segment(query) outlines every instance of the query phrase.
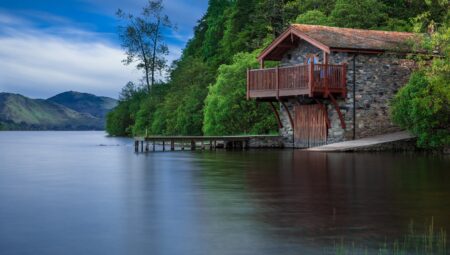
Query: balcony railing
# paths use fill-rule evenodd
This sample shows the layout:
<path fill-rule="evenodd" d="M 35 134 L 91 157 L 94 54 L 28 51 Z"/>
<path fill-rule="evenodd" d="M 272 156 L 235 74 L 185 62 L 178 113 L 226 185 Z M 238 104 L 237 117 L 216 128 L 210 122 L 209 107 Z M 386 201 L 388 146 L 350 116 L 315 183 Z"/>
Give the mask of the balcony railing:
<path fill-rule="evenodd" d="M 248 70 L 247 75 L 247 98 L 276 98 L 301 95 L 309 95 L 310 97 L 319 96 L 326 96 L 332 93 L 339 93 L 345 96 L 346 92 L 346 64 L 339 65 L 319 64 L 309 64 L 307 65 L 299 65 L 287 67 L 281 67 L 262 69 Z"/>

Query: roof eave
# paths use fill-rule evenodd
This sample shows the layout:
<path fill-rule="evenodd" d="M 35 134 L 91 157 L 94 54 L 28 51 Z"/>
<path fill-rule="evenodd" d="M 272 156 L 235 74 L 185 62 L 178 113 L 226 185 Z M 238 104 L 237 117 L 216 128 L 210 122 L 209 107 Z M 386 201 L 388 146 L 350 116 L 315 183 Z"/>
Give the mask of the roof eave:
<path fill-rule="evenodd" d="M 326 52 L 326 53 L 330 53 L 330 47 L 312 38 L 304 33 L 301 32 L 296 29 L 295 26 L 291 26 L 287 29 L 279 36 L 268 46 L 261 52 L 257 59 L 260 61 L 264 60 L 267 55 L 269 55 L 272 50 L 276 48 L 276 46 L 292 34 L 293 34 L 302 39 L 306 41 L 316 47 Z"/>

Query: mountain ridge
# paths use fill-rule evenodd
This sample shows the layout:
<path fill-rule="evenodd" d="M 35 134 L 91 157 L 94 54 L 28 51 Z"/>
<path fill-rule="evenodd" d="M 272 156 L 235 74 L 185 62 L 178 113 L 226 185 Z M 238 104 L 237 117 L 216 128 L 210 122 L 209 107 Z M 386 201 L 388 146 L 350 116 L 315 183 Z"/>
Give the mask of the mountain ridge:
<path fill-rule="evenodd" d="M 118 102 L 114 99 L 106 97 L 101 97 L 91 94 L 72 91 L 68 91 L 56 95 L 47 99 L 32 99 L 20 94 L 12 93 L 0 92 L 0 130 L 104 130 L 105 126 L 105 117 L 108 112 L 115 107 Z"/>

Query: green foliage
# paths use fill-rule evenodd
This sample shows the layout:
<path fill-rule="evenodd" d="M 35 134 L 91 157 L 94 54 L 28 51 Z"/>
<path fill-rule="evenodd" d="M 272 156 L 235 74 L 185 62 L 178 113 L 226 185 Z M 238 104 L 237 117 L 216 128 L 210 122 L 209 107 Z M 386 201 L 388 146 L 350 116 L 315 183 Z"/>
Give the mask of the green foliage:
<path fill-rule="evenodd" d="M 134 123 L 132 127 L 132 134 L 135 135 L 154 134 L 151 129 L 151 125 L 156 119 L 154 114 L 157 110 L 159 106 L 167 92 L 168 86 L 164 84 L 156 84 L 152 86 L 149 94 L 142 98 L 140 102 Z"/>
<path fill-rule="evenodd" d="M 168 47 L 164 42 L 163 31 L 172 27 L 168 16 L 163 14 L 163 7 L 162 0 L 148 0 L 140 15 L 136 16 L 132 14 L 123 12 L 120 8 L 115 14 L 125 23 L 118 27 L 119 33 L 123 48 L 125 49 L 126 57 L 122 62 L 127 65 L 132 63 L 136 63 L 136 68 L 143 71 L 147 90 L 150 90 L 150 86 L 155 84 L 156 78 L 155 74 L 158 70 L 160 72 L 166 69 L 167 63 L 166 56 L 169 52 Z"/>
<path fill-rule="evenodd" d="M 331 25 L 331 23 L 328 18 L 325 14 L 318 10 L 311 10 L 298 16 L 295 21 L 297 23 L 303 24 L 322 25 Z"/>
<path fill-rule="evenodd" d="M 378 0 L 337 0 L 334 10 L 331 12 L 330 17 L 332 21 L 335 25 L 339 27 L 360 28 L 375 28 L 385 26 L 388 16 L 386 13 L 386 5 Z"/>
<path fill-rule="evenodd" d="M 256 57 L 256 53 L 240 53 L 235 55 L 233 63 L 229 65 L 222 65 L 219 69 L 217 80 L 215 84 L 209 87 L 209 92 L 206 100 L 204 126 L 203 128 L 206 135 L 252 134 L 266 133 L 276 130 L 276 123 L 274 118 L 267 105 L 259 104 L 253 101 L 245 101 L 246 91 L 246 68 L 257 67 Z"/>
<path fill-rule="evenodd" d="M 135 123 L 137 114 L 140 109 L 140 105 L 147 93 L 144 89 L 140 89 L 135 87 L 132 83 L 128 83 L 124 88 L 119 98 L 120 99 L 118 105 L 112 111 L 108 113 L 107 118 L 106 130 L 109 135 L 118 136 L 133 136 L 133 127 Z"/>
<path fill-rule="evenodd" d="M 450 53 L 450 29 L 444 27 L 440 33 L 434 34 L 430 41 L 425 40 L 425 46 L 437 50 L 443 54 L 442 57 L 435 58 L 430 65 L 424 65 L 417 71 L 413 73 L 408 84 L 399 91 L 392 103 L 392 117 L 394 122 L 418 136 L 418 145 L 427 148 L 433 148 L 450 145 L 450 63 L 449 59 Z"/>
<path fill-rule="evenodd" d="M 132 83 L 127 85 L 122 92 L 119 105 L 108 117 L 108 133 L 116 135 L 187 135 L 216 134 L 263 133 L 275 130 L 274 116 L 265 103 L 258 105 L 254 102 L 245 100 L 245 70 L 256 63 L 254 50 L 259 50 L 268 44 L 292 22 L 362 28 L 411 31 L 415 28 L 423 32 L 431 25 L 430 16 L 437 25 L 447 22 L 448 1 L 442 0 L 286 0 L 210 0 L 206 14 L 198 22 L 194 30 L 194 36 L 187 44 L 180 59 L 172 65 L 169 79 L 165 84 L 155 85 L 146 94 Z M 427 75 L 427 81 L 431 84 L 431 76 Z"/>

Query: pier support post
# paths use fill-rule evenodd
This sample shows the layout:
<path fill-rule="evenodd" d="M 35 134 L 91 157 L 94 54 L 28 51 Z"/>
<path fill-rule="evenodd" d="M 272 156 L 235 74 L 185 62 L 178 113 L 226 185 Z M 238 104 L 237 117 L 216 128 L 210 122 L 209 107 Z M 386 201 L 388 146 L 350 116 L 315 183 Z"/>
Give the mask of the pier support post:
<path fill-rule="evenodd" d="M 155 142 L 153 139 L 153 144 L 152 145 L 153 149 L 152 147 L 154 153 L 156 149 Z"/>
<path fill-rule="evenodd" d="M 191 140 L 191 149 L 193 152 L 196 148 L 196 144 L 194 140 Z"/>
<path fill-rule="evenodd" d="M 175 149 L 175 147 L 174 140 L 171 140 L 171 151 L 174 151 Z"/>
<path fill-rule="evenodd" d="M 185 149 L 184 145 L 185 146 L 184 140 L 182 140 L 181 143 L 181 150 L 184 151 Z"/>
<path fill-rule="evenodd" d="M 141 141 L 141 152 L 144 152 L 144 141 Z"/>
<path fill-rule="evenodd" d="M 139 141 L 137 140 L 136 139 L 134 144 L 135 148 L 135 152 L 139 152 Z"/>

